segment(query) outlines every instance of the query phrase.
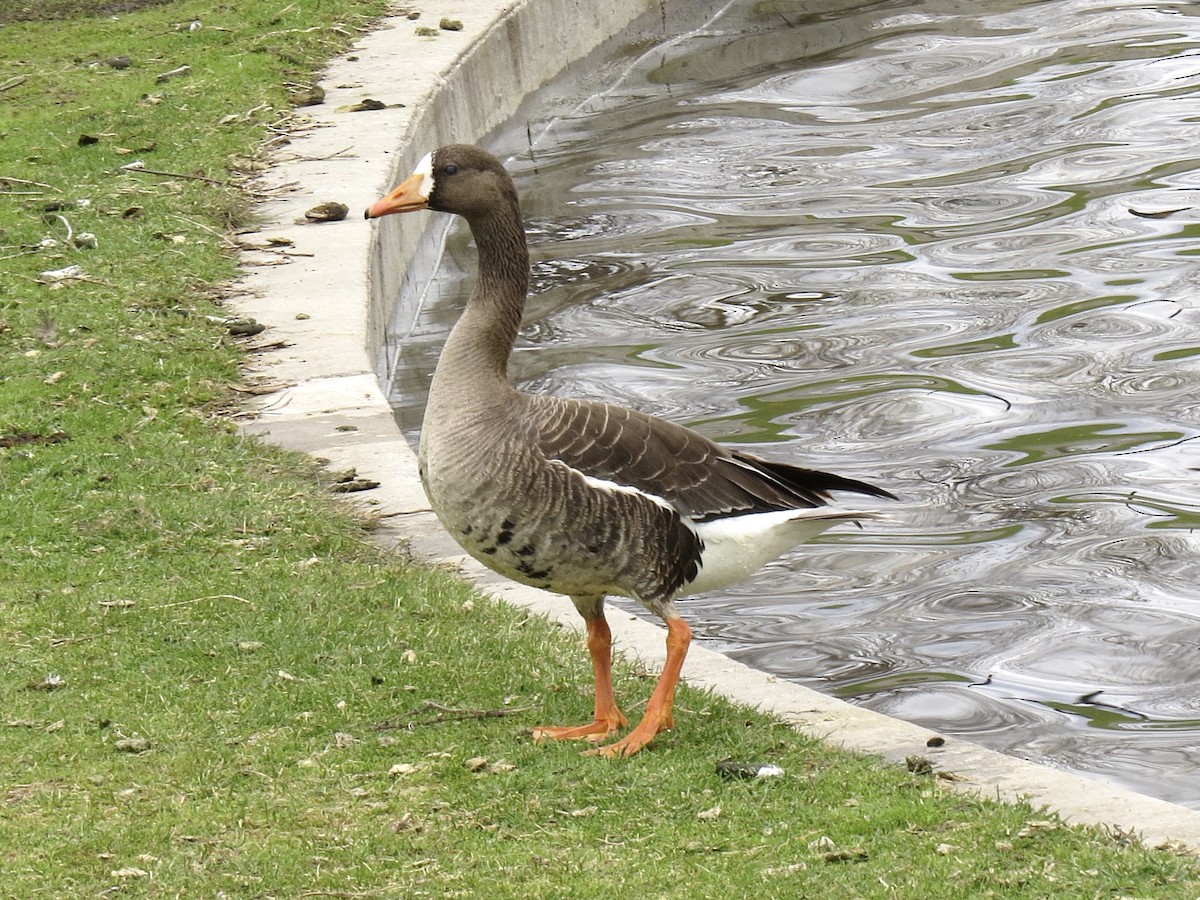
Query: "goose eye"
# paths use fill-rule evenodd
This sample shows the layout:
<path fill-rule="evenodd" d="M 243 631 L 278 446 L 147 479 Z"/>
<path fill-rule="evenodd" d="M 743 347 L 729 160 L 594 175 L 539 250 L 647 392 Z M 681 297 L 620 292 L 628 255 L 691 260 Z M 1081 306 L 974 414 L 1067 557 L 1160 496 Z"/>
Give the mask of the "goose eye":
<path fill-rule="evenodd" d="M 458 170 L 458 166 L 454 164 L 448 164 L 443 168 L 444 173 L 448 175 L 452 175 L 457 174 Z"/>

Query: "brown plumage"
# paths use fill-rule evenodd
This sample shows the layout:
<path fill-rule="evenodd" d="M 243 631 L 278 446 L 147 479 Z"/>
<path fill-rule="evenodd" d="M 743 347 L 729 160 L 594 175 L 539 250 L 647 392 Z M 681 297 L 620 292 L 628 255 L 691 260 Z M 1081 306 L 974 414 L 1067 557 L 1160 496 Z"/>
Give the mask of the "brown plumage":
<path fill-rule="evenodd" d="M 431 386 L 418 452 L 421 476 L 432 507 L 451 535 L 475 558 L 509 578 L 570 596 L 585 620 L 597 687 L 593 721 L 582 726 L 537 728 L 535 738 L 584 738 L 598 743 L 627 723 L 611 693 L 611 639 L 603 609 L 605 595 L 631 596 L 662 617 L 668 628 L 666 665 L 640 723 L 622 739 L 592 751 L 611 756 L 635 754 L 660 731 L 673 726 L 672 700 L 691 634 L 673 605 L 680 593 L 711 589 L 742 579 L 764 563 L 840 521 L 870 518 L 875 514 L 830 507 L 830 491 L 839 490 L 886 498 L 891 494 L 864 482 L 767 460 L 722 447 L 692 430 L 639 412 L 600 402 L 532 395 L 517 391 L 507 377 L 507 363 L 516 339 L 528 289 L 529 260 L 516 189 L 500 162 L 478 147 L 451 144 L 427 156 L 407 180 L 365 212 L 368 218 L 429 208 L 462 215 L 470 226 L 479 254 L 478 278 L 465 310 L 446 341 Z"/>

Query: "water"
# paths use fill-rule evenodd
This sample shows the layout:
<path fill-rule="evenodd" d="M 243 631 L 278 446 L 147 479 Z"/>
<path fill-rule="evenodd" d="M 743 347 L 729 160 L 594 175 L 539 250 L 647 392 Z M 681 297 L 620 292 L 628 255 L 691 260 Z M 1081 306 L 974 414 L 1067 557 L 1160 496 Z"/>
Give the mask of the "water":
<path fill-rule="evenodd" d="M 686 602 L 684 613 L 708 644 L 762 669 L 941 732 L 1200 808 L 1200 440 L 1200 301 L 1197 290 L 1200 227 L 1200 11 L 1195 5 L 1095 0 L 855 3 L 735 0 L 708 22 L 682 24 L 673 39 L 617 45 L 581 79 L 553 85 L 495 145 L 508 153 L 523 196 L 534 261 L 534 289 L 513 372 L 529 390 L 604 398 L 650 411 L 772 457 L 871 480 L 902 496 L 890 521 L 828 535 L 731 590 Z M 415 428 L 437 349 L 465 296 L 474 255 L 461 228 L 451 231 L 446 260 L 417 317 L 401 317 L 395 401 L 401 422 Z"/>

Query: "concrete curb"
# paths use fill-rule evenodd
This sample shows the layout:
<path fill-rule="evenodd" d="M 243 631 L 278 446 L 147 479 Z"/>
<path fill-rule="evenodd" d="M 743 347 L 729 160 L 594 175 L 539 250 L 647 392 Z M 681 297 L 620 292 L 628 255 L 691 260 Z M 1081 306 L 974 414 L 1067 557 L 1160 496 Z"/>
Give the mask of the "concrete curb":
<path fill-rule="evenodd" d="M 375 374 L 390 308 L 404 278 L 423 278 L 408 265 L 429 235 L 432 217 L 391 217 L 371 228 L 357 217 L 426 151 L 446 142 L 475 142 L 512 116 L 523 97 L 657 4 L 654 0 L 612 0 L 602 6 L 588 0 L 423 0 L 420 22 L 391 18 L 327 69 L 325 104 L 311 109 L 312 124 L 280 152 L 266 183 L 292 187 L 261 207 L 265 234 L 293 241 L 287 265 L 277 255 L 247 254 L 244 258 L 246 296 L 236 302 L 240 312 L 271 325 L 270 336 L 283 346 L 262 358 L 264 376 L 287 386 L 262 400 L 244 430 L 287 448 L 304 451 L 381 482 L 369 497 L 374 512 L 384 514 L 383 541 L 408 544 L 422 557 L 454 562 L 483 588 L 504 600 L 580 630 L 574 607 L 561 598 L 501 580 L 465 556 L 440 529 L 419 486 L 414 455 L 398 429 Z M 1200 812 L 948 738 L 941 747 L 926 746 L 935 733 L 773 678 L 699 646 L 693 647 L 683 674 L 688 682 L 773 715 L 826 742 L 900 762 L 913 754 L 958 777 L 954 789 L 1051 807 L 1067 821 L 1112 826 L 1138 834 L 1150 845 L 1171 842 L 1200 852 Z M 615 609 L 610 617 L 618 646 L 654 667 L 664 659 L 663 630 Z M 304 211 L 330 199 L 348 203 L 353 221 L 317 225 L 304 223 Z M 416 25 L 434 26 L 444 17 L 462 20 L 464 29 L 417 37 Z M 351 113 L 344 108 L 368 98 L 384 102 L 384 109 Z"/>

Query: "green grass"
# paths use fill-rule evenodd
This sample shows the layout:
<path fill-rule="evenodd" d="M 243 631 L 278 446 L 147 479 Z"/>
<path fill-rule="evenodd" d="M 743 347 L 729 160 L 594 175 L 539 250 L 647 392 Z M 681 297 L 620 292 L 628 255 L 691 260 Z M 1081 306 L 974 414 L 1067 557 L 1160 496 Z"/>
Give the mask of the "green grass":
<path fill-rule="evenodd" d="M 379 552 L 364 521 L 330 499 L 315 464 L 239 436 L 227 419 L 245 350 L 205 316 L 225 314 L 220 299 L 235 272 L 225 229 L 253 220 L 243 182 L 271 128 L 287 125 L 286 83 L 303 81 L 383 4 L 369 0 L 218 3 L 198 0 L 107 17 L 12 23 L 0 29 L 4 77 L 26 77 L 0 97 L 0 587 L 0 897 L 567 897 L 1188 897 L 1200 894 L 1196 862 L 1095 831 L 1060 827 L 1045 813 L 948 794 L 935 780 L 832 750 L 703 692 L 681 691 L 679 729 L 626 762 L 580 757 L 575 746 L 533 747 L 530 726 L 577 721 L 589 711 L 587 660 L 580 639 L 478 596 L 452 577 Z M 724 758 L 777 762 L 787 774 L 761 782 L 721 781 L 713 765 Z M 649 694 L 648 680 L 623 666 L 617 688 L 629 705 Z M 40 272 L 79 264 L 87 279 L 54 288 L 38 281 Z M 92 251 L 67 246 L 63 221 L 98 238 Z M 136 158 L 152 169 L 206 179 L 154 176 L 120 168 Z M 193 75 L 158 83 L 155 76 L 187 63 Z M 116 70 L 101 61 L 128 54 L 133 65 Z M 80 7 L 67 1 L 44 6 L 48 14 Z M 195 18 L 205 23 L 197 32 L 173 27 Z"/>

